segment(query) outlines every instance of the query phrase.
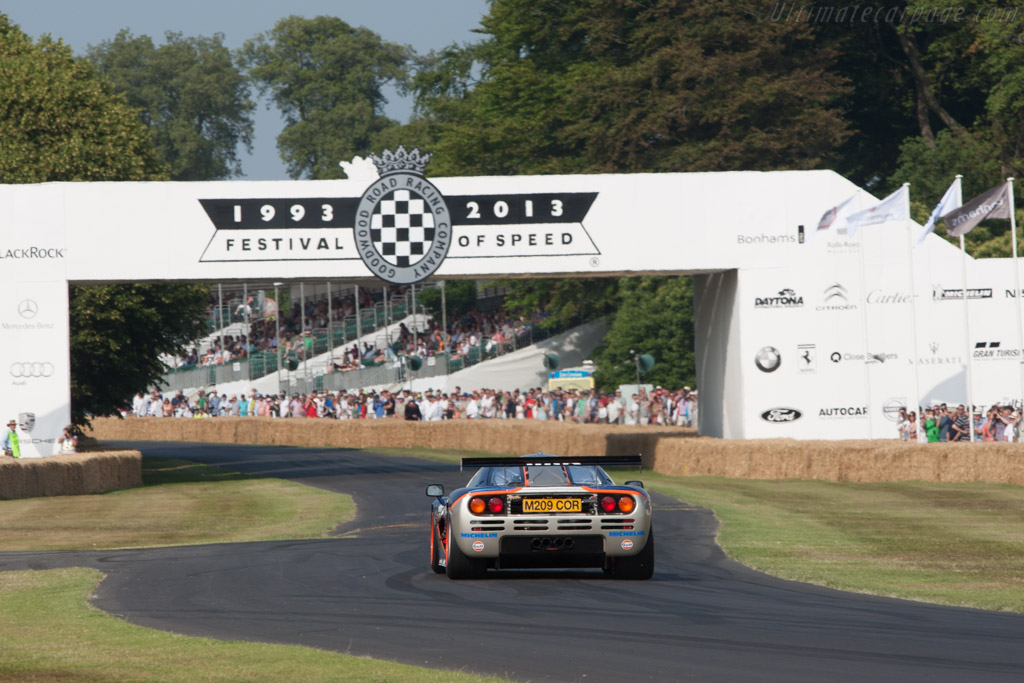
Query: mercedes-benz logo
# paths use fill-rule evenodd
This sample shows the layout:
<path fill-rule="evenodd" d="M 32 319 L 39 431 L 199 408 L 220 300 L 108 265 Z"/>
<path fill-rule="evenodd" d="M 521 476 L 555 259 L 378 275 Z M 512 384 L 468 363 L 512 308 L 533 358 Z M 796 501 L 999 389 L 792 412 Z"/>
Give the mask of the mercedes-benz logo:
<path fill-rule="evenodd" d="M 24 299 L 18 305 L 18 312 L 21 317 L 28 319 L 34 318 L 38 312 L 38 305 L 34 300 L 28 299 Z"/>
<path fill-rule="evenodd" d="M 11 376 L 15 378 L 42 377 L 49 377 L 53 375 L 54 369 L 54 364 L 47 362 L 16 362 L 11 364 L 10 369 Z"/>

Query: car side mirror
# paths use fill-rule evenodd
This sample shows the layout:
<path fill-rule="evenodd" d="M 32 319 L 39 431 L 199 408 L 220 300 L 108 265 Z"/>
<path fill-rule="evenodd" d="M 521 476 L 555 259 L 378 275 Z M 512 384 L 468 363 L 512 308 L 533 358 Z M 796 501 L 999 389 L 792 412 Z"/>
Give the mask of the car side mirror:
<path fill-rule="evenodd" d="M 426 495 L 429 497 L 440 497 L 444 495 L 444 489 L 443 485 L 437 484 L 432 484 L 426 486 Z"/>
<path fill-rule="evenodd" d="M 639 488 L 644 488 L 643 482 L 640 480 L 630 480 L 625 482 L 625 486 L 633 486 Z"/>

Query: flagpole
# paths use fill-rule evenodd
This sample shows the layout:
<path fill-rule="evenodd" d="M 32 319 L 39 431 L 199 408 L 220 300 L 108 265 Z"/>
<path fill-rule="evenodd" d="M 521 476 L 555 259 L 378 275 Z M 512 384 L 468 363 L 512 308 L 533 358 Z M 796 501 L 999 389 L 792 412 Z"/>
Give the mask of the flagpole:
<path fill-rule="evenodd" d="M 1015 216 L 1015 206 L 1013 192 L 1013 177 L 1007 178 L 1009 198 L 1013 259 L 1013 264 L 1015 288 L 1015 303 L 1018 341 L 1018 354 L 1020 393 L 1020 405 L 1024 408 L 1024 332 L 1022 332 L 1021 303 L 1021 292 L 1018 262 L 1017 232 Z"/>
<path fill-rule="evenodd" d="M 914 254 L 912 241 L 911 230 L 909 223 L 909 189 L 910 183 L 904 183 L 904 187 L 908 188 L 906 194 L 906 214 L 908 218 L 904 222 L 904 228 L 907 239 L 908 257 L 908 262 L 912 311 L 912 338 L 913 350 L 912 354 L 914 377 L 913 386 L 914 412 L 918 414 L 917 426 L 923 424 L 920 408 L 920 389 L 919 382 L 918 347 L 917 304 L 916 280 L 914 272 L 913 259 Z M 914 439 L 915 443 L 917 439 L 916 433 Z"/>
<path fill-rule="evenodd" d="M 973 357 L 970 344 L 969 321 L 969 313 L 967 289 L 965 240 L 963 235 L 959 235 L 959 243 L 961 254 L 961 281 L 964 339 L 966 364 L 966 390 L 970 430 L 970 442 L 975 441 L 972 366 Z M 962 179 L 962 175 L 958 174 L 955 179 Z M 962 204 L 962 193 L 958 203 Z"/>
<path fill-rule="evenodd" d="M 860 246 L 858 250 L 861 282 L 862 300 L 861 311 L 865 353 L 864 358 L 865 408 L 868 415 L 868 440 L 873 439 L 873 415 L 871 411 L 870 370 L 868 359 L 870 355 L 868 336 L 867 305 L 867 289 L 864 258 L 866 227 L 862 227 L 861 231 Z M 858 208 L 861 206 L 858 192 Z"/>

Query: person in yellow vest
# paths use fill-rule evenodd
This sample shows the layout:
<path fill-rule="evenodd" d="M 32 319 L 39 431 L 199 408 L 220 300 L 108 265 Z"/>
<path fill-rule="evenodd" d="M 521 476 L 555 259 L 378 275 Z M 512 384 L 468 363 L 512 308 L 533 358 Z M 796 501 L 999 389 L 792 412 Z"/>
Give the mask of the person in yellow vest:
<path fill-rule="evenodd" d="M 19 439 L 16 431 L 17 421 L 12 419 L 7 423 L 7 430 L 3 437 L 2 446 L 4 455 L 11 456 L 15 458 L 20 458 L 20 450 Z"/>

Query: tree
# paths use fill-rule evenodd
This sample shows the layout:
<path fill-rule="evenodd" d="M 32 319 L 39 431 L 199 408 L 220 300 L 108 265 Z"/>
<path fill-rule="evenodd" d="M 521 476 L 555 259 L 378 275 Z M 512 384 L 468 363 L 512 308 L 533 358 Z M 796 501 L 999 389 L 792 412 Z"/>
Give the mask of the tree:
<path fill-rule="evenodd" d="M 631 172 L 801 168 L 820 168 L 846 136 L 846 125 L 835 103 L 846 87 L 829 69 L 836 52 L 827 45 L 815 44 L 813 29 L 805 24 L 767 21 L 752 11 L 762 6 L 743 0 L 703 3 L 692 0 L 657 0 L 646 3 L 587 0 L 540 4 L 526 0 L 496 0 L 482 23 L 487 40 L 468 49 L 481 74 L 478 84 L 466 88 L 471 69 L 451 52 L 435 62 L 426 77 L 413 80 L 418 109 L 437 118 L 440 129 L 437 173 L 494 173 Z"/>
<path fill-rule="evenodd" d="M 165 171 L 136 112 L 99 77 L 88 63 L 74 58 L 70 47 L 44 34 L 36 44 L 4 15 L 0 14 L 0 125 L 0 183 L 34 183 L 51 181 L 110 180 L 139 180 L 163 176 Z"/>
<path fill-rule="evenodd" d="M 375 135 L 396 124 L 382 114 L 385 101 L 381 88 L 388 82 L 405 83 L 406 66 L 411 54 L 410 48 L 383 41 L 376 33 L 364 28 L 354 28 L 338 18 L 322 16 L 313 19 L 291 16 L 279 21 L 272 30 L 247 41 L 240 52 L 251 78 L 263 95 L 269 94 L 285 119 L 285 128 L 278 138 L 279 150 L 292 178 L 339 178 L 344 176 L 337 162 L 373 151 L 372 141 Z"/>
<path fill-rule="evenodd" d="M 241 144 L 251 151 L 253 130 L 252 114 L 256 106 L 248 96 L 249 84 L 234 63 L 230 52 L 223 44 L 223 33 L 209 37 L 183 37 L 181 33 L 166 32 L 164 44 L 157 47 L 148 36 L 133 37 L 127 30 L 121 30 L 114 39 L 89 48 L 88 57 L 118 93 L 122 93 L 130 105 L 139 109 L 143 121 L 149 129 L 158 152 L 169 166 L 171 178 L 175 180 L 214 180 L 240 175 L 242 171 L 237 149 Z"/>
<path fill-rule="evenodd" d="M 168 368 L 160 358 L 161 354 L 183 355 L 187 345 L 204 334 L 205 312 L 209 289 L 203 285 L 184 283 L 132 284 L 80 287 L 74 286 L 70 289 L 72 379 L 72 419 L 77 424 L 86 424 L 90 414 L 103 415 L 114 414 L 133 394 L 159 382 Z"/>
<path fill-rule="evenodd" d="M 620 279 L 618 311 L 609 332 L 594 355 L 598 370 L 595 379 L 600 390 L 609 391 L 621 384 L 633 384 L 636 380 L 636 369 L 632 353 L 653 355 L 655 366 L 640 379 L 644 382 L 669 387 L 680 387 L 687 384 L 695 386 L 695 370 L 692 279 L 687 277 L 642 277 Z"/>
<path fill-rule="evenodd" d="M 70 48 L 46 35 L 35 43 L 0 13 L 0 125 L 0 183 L 107 180 L 161 180 L 167 176 L 137 111 L 128 106 L 123 97 L 115 94 L 87 61 L 74 59 Z M 161 353 L 181 353 L 188 340 L 197 336 L 208 291 L 198 285 L 111 285 L 70 288 L 72 419 L 76 425 L 88 424 L 88 416 L 113 414 L 135 391 L 142 391 L 160 379 L 165 368 L 158 358 Z"/>

